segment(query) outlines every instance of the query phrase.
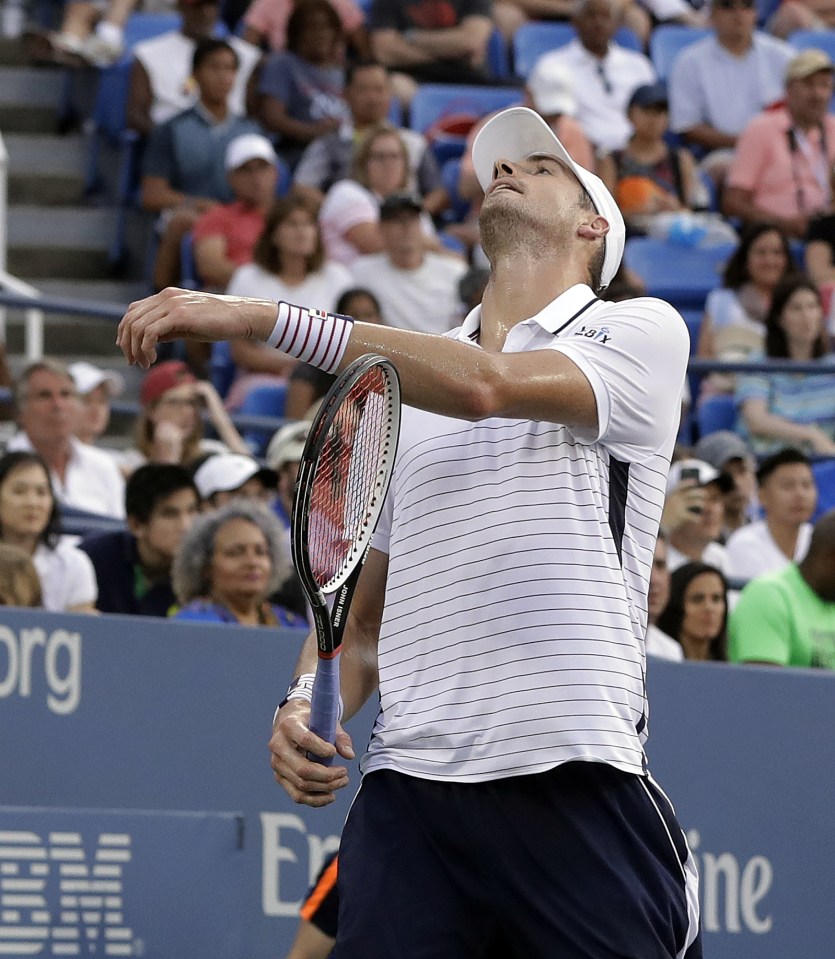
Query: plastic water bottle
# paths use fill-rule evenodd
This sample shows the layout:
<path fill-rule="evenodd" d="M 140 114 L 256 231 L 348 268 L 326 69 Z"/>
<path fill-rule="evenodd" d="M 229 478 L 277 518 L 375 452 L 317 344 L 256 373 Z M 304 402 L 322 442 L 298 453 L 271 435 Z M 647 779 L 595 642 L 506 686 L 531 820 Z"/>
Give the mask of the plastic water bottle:
<path fill-rule="evenodd" d="M 23 33 L 25 22 L 25 12 L 23 0 L 5 0 L 0 11 L 0 32 L 5 39 L 19 39 Z"/>
<path fill-rule="evenodd" d="M 667 238 L 671 242 L 688 247 L 695 247 L 703 240 L 707 232 L 706 227 L 688 213 L 681 213 L 676 215 L 670 226 Z"/>

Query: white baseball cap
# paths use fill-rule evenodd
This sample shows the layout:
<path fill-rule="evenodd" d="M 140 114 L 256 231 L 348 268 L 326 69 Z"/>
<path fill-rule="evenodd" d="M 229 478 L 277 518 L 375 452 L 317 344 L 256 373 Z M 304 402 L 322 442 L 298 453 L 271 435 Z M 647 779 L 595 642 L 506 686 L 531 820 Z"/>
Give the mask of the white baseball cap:
<path fill-rule="evenodd" d="M 475 172 L 481 186 L 486 191 L 493 179 L 494 164 L 500 158 L 505 157 L 514 162 L 536 153 L 548 154 L 560 160 L 571 170 L 587 191 L 597 212 L 608 221 L 609 230 L 604 239 L 605 253 L 601 279 L 601 289 L 609 285 L 620 265 L 625 244 L 625 226 L 623 217 L 612 195 L 599 177 L 582 167 L 573 160 L 547 123 L 534 111 L 526 107 L 511 107 L 490 118 L 477 134 L 473 144 L 472 156 Z"/>
<path fill-rule="evenodd" d="M 721 472 L 708 463 L 703 461 L 691 458 L 677 461 L 671 465 L 667 481 L 666 492 L 670 492 L 682 483 L 682 470 L 692 469 L 698 472 L 697 486 L 704 486 L 714 482 L 718 484 L 723 492 L 728 492 L 735 488 L 735 482 L 729 474 Z"/>
<path fill-rule="evenodd" d="M 570 70 L 563 64 L 548 57 L 542 57 L 535 65 L 528 75 L 526 86 L 536 111 L 544 117 L 558 114 L 572 116 L 576 113 L 577 103 L 574 93 L 574 83 Z"/>
<path fill-rule="evenodd" d="M 272 469 L 279 470 L 288 463 L 300 461 L 303 453 L 308 432 L 311 424 L 307 422 L 294 422 L 283 425 L 273 436 L 268 446 L 265 457 L 267 462 Z"/>
<path fill-rule="evenodd" d="M 209 457 L 196 471 L 194 475 L 195 484 L 202 499 L 206 499 L 219 492 L 230 492 L 238 489 L 253 477 L 258 476 L 266 487 L 274 487 L 278 477 L 274 470 L 262 467 L 255 459 L 241 454 L 229 453 L 219 453 Z"/>
<path fill-rule="evenodd" d="M 126 384 L 122 375 L 112 370 L 105 370 L 85 361 L 78 361 L 68 366 L 68 370 L 80 395 L 85 396 L 102 384 L 106 384 L 111 397 L 119 396 L 124 390 Z"/>
<path fill-rule="evenodd" d="M 237 169 L 253 159 L 262 159 L 274 165 L 278 162 L 274 148 L 268 139 L 260 134 L 251 133 L 241 135 L 232 140 L 227 147 L 225 155 L 225 169 L 229 171 Z"/>

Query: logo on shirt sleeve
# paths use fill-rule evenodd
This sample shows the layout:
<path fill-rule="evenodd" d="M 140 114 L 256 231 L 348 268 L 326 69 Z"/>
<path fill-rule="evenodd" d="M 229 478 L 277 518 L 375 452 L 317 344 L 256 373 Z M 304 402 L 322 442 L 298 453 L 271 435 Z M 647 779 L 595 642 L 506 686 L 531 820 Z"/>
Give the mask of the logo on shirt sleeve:
<path fill-rule="evenodd" d="M 602 327 L 598 328 L 582 326 L 579 330 L 575 331 L 574 335 L 584 337 L 605 344 L 610 341 L 612 334 L 610 329 L 606 327 Z"/>

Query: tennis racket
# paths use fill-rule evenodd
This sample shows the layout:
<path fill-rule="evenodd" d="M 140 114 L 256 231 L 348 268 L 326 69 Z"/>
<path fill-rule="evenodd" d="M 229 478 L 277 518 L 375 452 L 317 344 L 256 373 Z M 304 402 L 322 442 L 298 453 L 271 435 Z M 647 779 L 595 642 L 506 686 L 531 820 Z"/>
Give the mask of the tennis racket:
<path fill-rule="evenodd" d="M 349 607 L 383 505 L 393 468 L 400 426 L 400 392 L 397 372 L 389 360 L 371 354 L 358 358 L 341 373 L 326 395 L 309 431 L 295 486 L 291 520 L 291 556 L 313 615 L 317 641 L 318 663 L 312 694 L 310 729 L 327 742 L 334 743 L 339 712 L 339 655 Z M 333 762 L 311 754 L 309 758 L 327 765 Z M 326 597 L 334 595 L 331 612 Z"/>

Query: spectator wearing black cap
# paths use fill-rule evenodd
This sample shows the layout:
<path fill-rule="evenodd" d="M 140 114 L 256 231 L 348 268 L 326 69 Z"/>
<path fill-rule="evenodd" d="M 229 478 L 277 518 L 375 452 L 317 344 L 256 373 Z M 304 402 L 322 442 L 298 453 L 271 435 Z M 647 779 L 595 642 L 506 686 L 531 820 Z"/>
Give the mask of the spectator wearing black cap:
<path fill-rule="evenodd" d="M 720 544 L 723 515 L 723 496 L 733 485 L 733 480 L 726 473 L 721 473 L 705 462 L 693 459 L 686 459 L 673 462 L 668 476 L 667 492 L 661 526 L 669 538 L 668 565 L 671 572 L 687 562 L 709 563 L 727 576 L 729 566 L 726 548 Z"/>
<path fill-rule="evenodd" d="M 170 464 L 148 464 L 138 468 L 127 481 L 125 499 L 128 530 L 103 533 L 89 537 L 80 545 L 92 561 L 98 583 L 97 608 L 100 612 L 165 617 L 176 602 L 171 583 L 171 566 L 181 540 L 199 511 L 199 497 L 190 473 L 182 466 Z"/>
<path fill-rule="evenodd" d="M 615 196 L 632 232 L 646 233 L 652 218 L 661 213 L 679 212 L 706 205 L 705 191 L 699 180 L 692 154 L 680 147 L 671 147 L 665 138 L 668 132 L 669 114 L 668 96 L 665 84 L 658 82 L 639 86 L 628 100 L 627 115 L 633 131 L 625 146 L 602 158 L 598 166 L 599 173 Z"/>
<path fill-rule="evenodd" d="M 792 561 L 799 562 L 806 554 L 812 534 L 811 518 L 814 513 L 817 501 L 817 489 L 809 458 L 799 450 L 788 447 L 762 460 L 756 473 L 763 518 L 736 531 L 729 539 L 726 546 L 730 565 L 730 574 L 733 578 L 749 580 L 765 573 L 781 570 Z"/>
<path fill-rule="evenodd" d="M 703 437 L 696 444 L 693 451 L 696 458 L 706 462 L 719 472 L 729 474 L 736 485 L 724 495 L 724 520 L 723 539 L 753 520 L 759 518 L 760 513 L 756 487 L 756 462 L 752 451 L 744 439 L 734 432 L 727 430 L 717 430 Z"/>
<path fill-rule="evenodd" d="M 360 257 L 352 264 L 352 272 L 358 284 L 370 290 L 380 302 L 387 326 L 428 333 L 443 333 L 455 326 L 459 316 L 458 283 L 467 271 L 467 266 L 462 260 L 426 250 L 422 221 L 423 206 L 420 197 L 413 193 L 400 192 L 388 195 L 380 205 L 380 231 L 383 247 L 382 252 Z"/>

